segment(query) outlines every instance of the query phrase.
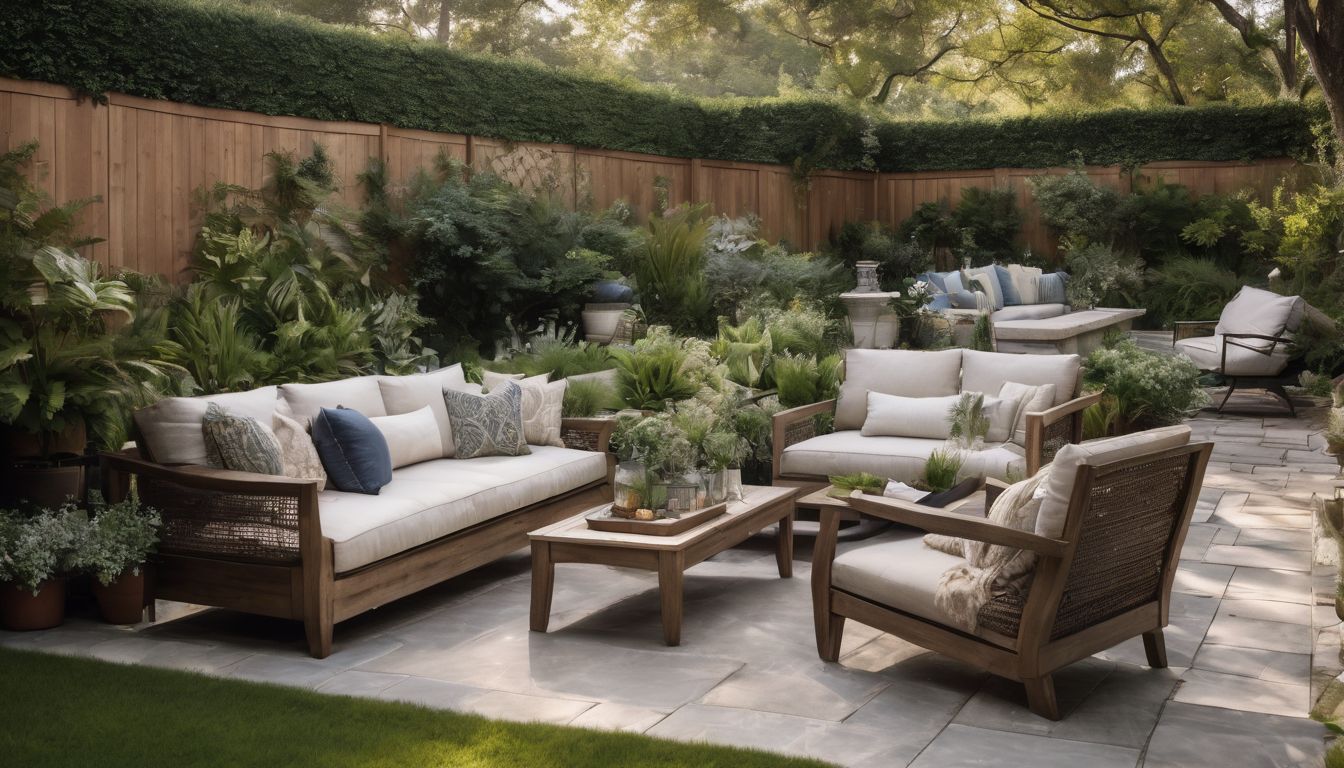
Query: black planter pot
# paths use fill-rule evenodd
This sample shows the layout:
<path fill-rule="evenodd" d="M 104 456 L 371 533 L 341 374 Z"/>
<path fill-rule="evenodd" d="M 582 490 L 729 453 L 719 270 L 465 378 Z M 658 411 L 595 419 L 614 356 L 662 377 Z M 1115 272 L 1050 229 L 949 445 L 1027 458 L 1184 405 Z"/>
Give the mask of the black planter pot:
<path fill-rule="evenodd" d="M 11 461 L 5 469 L 4 489 L 0 493 L 5 497 L 4 503 L 12 505 L 24 502 L 43 507 L 54 508 L 72 499 L 83 505 L 87 498 L 88 465 L 92 457 L 70 455 L 58 456 L 47 459 L 22 459 Z"/>

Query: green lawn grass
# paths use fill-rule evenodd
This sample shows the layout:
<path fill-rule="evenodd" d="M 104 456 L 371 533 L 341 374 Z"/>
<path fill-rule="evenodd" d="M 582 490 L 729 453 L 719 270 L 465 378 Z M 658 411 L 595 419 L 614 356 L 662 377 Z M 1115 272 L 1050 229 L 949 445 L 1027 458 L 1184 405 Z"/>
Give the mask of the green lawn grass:
<path fill-rule="evenodd" d="M 468 768 L 575 766 L 682 766 L 738 768 L 819 766 L 823 763 L 731 748 L 683 744 L 640 736 L 534 724 L 516 724 L 397 703 L 325 695 L 279 686 L 214 678 L 190 673 L 120 665 L 82 659 L 0 649 L 0 764 L 30 768 L 56 766 L 149 768 L 156 766 L 322 766 L 326 768 L 392 766 L 461 766 Z"/>

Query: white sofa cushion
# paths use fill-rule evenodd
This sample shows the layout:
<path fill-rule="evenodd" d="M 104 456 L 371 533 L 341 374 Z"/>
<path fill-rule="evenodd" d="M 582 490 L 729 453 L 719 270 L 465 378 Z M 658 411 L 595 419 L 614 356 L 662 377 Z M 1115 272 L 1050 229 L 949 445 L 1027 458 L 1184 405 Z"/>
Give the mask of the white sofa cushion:
<path fill-rule="evenodd" d="M 846 352 L 844 381 L 841 386 L 835 416 L 835 427 L 842 430 L 858 430 L 867 416 L 867 393 L 871 391 L 908 397 L 928 397 L 958 394 L 963 349 L 933 351 L 851 349 Z"/>
<path fill-rule="evenodd" d="M 144 443 L 141 447 L 154 462 L 165 464 L 207 465 L 206 446 L 201 425 L 209 404 L 216 403 L 232 415 L 253 418 L 265 425 L 270 425 L 277 406 L 277 389 L 274 385 L 248 391 L 190 398 L 178 397 L 165 398 L 135 413 L 134 420 Z"/>
<path fill-rule="evenodd" d="M 1036 279 L 1042 274 L 1042 269 L 1015 264 L 1011 264 L 1006 267 L 1021 299 L 1021 305 L 1029 305 L 1039 303 L 1039 292 Z"/>
<path fill-rule="evenodd" d="M 940 581 L 947 570 L 968 565 L 964 559 L 930 548 L 923 543 L 921 530 L 904 529 L 887 533 L 864 544 L 844 551 L 834 559 L 832 569 L 832 584 L 837 588 L 872 601 L 939 624 L 955 626 L 950 617 L 936 605 L 935 598 Z M 978 635 L 997 642 L 995 635 L 976 631 Z"/>
<path fill-rule="evenodd" d="M 451 458 L 456 454 L 443 393 L 445 387 L 469 392 L 461 364 L 455 364 L 434 372 L 404 376 L 384 376 L 379 378 L 378 383 L 387 415 L 392 416 L 412 412 L 427 406 L 431 409 L 439 429 L 441 441 L 440 457 Z"/>
<path fill-rule="evenodd" d="M 1055 455 L 1046 492 L 1036 523 L 1035 534 L 1058 539 L 1063 533 L 1070 499 L 1074 486 L 1078 468 L 1083 465 L 1100 465 L 1185 446 L 1190 440 L 1191 428 L 1185 425 L 1176 425 L 1115 437 L 1098 439 L 1063 446 Z"/>
<path fill-rule="evenodd" d="M 387 442 L 394 469 L 442 457 L 441 435 L 438 423 L 430 406 L 426 405 L 420 409 L 409 413 L 370 418 L 370 422 L 381 432 Z"/>
<path fill-rule="evenodd" d="M 333 408 L 342 407 L 354 410 L 367 417 L 388 416 L 379 385 L 380 376 L 372 375 L 319 383 L 284 384 L 279 387 L 282 412 L 306 426 L 315 418 L 322 408 Z"/>
<path fill-rule="evenodd" d="M 921 478 L 927 458 L 932 451 L 946 447 L 946 441 L 938 439 L 902 437 L 863 437 L 858 430 L 846 430 L 812 438 L 787 447 L 782 454 L 780 472 L 787 475 L 822 476 L 864 472 L 907 483 Z M 1004 479 L 1012 472 L 1018 474 L 1024 472 L 1026 464 L 1022 448 L 1010 444 L 989 445 L 982 451 L 963 451 L 963 476 L 983 475 Z"/>
<path fill-rule="evenodd" d="M 950 436 L 949 413 L 959 400 L 959 394 L 935 397 L 905 397 L 870 391 L 868 395 L 868 411 L 860 431 L 863 436 L 889 436 L 945 439 Z"/>
<path fill-rule="evenodd" d="M 1001 310 L 1005 308 L 1005 296 L 996 270 L 992 265 L 967 270 L 968 276 L 979 283 L 990 302 L 992 309 Z M 967 279 L 963 277 L 963 283 L 969 283 Z"/>
<path fill-rule="evenodd" d="M 318 496 L 323 535 L 333 540 L 335 572 L 347 572 L 524 507 L 605 478 L 607 469 L 605 454 L 538 445 L 530 455 L 514 457 L 485 457 L 473 459 L 438 459 L 394 470 L 392 482 L 382 488 L 378 496 L 327 491 Z"/>
<path fill-rule="evenodd" d="M 548 445 L 558 447 L 564 447 L 562 436 L 563 401 L 569 382 L 564 379 L 548 383 L 545 376 L 518 381 L 523 390 L 522 407 L 523 430 L 526 442 L 532 445 Z"/>
<path fill-rule="evenodd" d="M 996 393 L 1000 391 L 1004 383 L 1011 381 L 1032 385 L 1055 384 L 1055 405 L 1063 404 L 1074 397 L 1080 382 L 1081 360 L 1078 355 L 1048 355 L 987 352 L 963 349 L 962 381 L 961 388 L 966 391 Z"/>
<path fill-rule="evenodd" d="M 1047 319 L 1061 316 L 1067 313 L 1068 305 L 1056 303 L 1046 304 L 1027 304 L 1008 306 L 996 311 L 991 314 L 991 321 L 995 322 L 1021 320 Z"/>
<path fill-rule="evenodd" d="M 1245 333 L 1269 336 L 1279 336 L 1288 333 L 1296 332 L 1305 312 L 1305 302 L 1298 296 L 1284 296 L 1245 285 L 1224 308 L 1215 329 L 1216 335 Z M 1272 341 L 1252 339 L 1239 339 L 1239 343 L 1259 349 L 1268 350 Z"/>
<path fill-rule="evenodd" d="M 1290 352 L 1285 344 L 1277 344 L 1269 354 L 1242 346 L 1242 342 L 1254 342 L 1254 340 L 1234 339 L 1227 351 L 1227 369 L 1223 370 L 1222 346 L 1225 340 L 1220 336 L 1181 339 L 1175 343 L 1175 350 L 1188 358 L 1199 368 L 1206 371 L 1218 371 L 1231 376 L 1275 376 L 1282 372 L 1290 360 Z"/>
<path fill-rule="evenodd" d="M 1018 445 L 1025 446 L 1026 438 L 1026 414 L 1043 412 L 1053 406 L 1055 389 L 1055 384 L 1030 385 L 1010 381 L 1005 382 L 998 395 L 1002 398 L 1015 400 L 1020 403 L 1013 426 L 1011 441 Z"/>

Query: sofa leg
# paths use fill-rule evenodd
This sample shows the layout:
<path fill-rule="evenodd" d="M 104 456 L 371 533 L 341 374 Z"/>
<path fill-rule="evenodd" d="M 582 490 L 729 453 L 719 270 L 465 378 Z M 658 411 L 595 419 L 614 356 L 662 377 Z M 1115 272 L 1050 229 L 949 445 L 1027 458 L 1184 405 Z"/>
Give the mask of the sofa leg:
<path fill-rule="evenodd" d="M 818 653 L 821 659 L 828 662 L 838 662 L 843 635 L 845 617 L 834 613 L 828 613 L 824 619 L 819 619 L 820 624 L 817 628 Z"/>
<path fill-rule="evenodd" d="M 1168 664 L 1163 630 L 1159 628 L 1152 631 L 1143 633 L 1142 637 L 1149 666 L 1156 669 L 1161 668 L 1166 668 Z"/>
<path fill-rule="evenodd" d="M 1044 718 L 1057 721 L 1060 717 L 1053 681 L 1051 675 L 1045 675 L 1041 677 L 1025 679 L 1023 682 L 1026 689 L 1029 708 L 1032 712 Z"/>
<path fill-rule="evenodd" d="M 306 619 L 304 625 L 310 654 L 313 658 L 320 659 L 328 657 L 332 653 L 333 623 L 329 619 Z"/>

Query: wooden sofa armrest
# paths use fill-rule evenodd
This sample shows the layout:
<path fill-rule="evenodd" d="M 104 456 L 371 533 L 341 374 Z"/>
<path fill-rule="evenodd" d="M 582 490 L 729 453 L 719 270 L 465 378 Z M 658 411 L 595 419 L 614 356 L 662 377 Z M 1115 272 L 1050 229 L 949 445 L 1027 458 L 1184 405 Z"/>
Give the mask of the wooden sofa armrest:
<path fill-rule="evenodd" d="M 322 537 L 316 481 L 185 465 L 160 465 L 123 452 L 102 454 L 100 460 L 105 493 L 112 502 L 124 498 L 134 486 L 143 504 L 155 508 L 163 518 L 159 548 L 162 553 L 263 562 L 321 562 L 329 548 Z"/>
<path fill-rule="evenodd" d="M 1173 321 L 1173 347 L 1177 341 L 1189 338 L 1205 335 L 1211 335 L 1218 322 L 1216 319 L 1207 321 Z"/>
<path fill-rule="evenodd" d="M 1052 460 L 1056 452 L 1065 444 L 1081 442 L 1083 434 L 1083 411 L 1102 399 L 1104 392 L 1096 392 L 1081 396 L 1041 412 L 1027 412 L 1025 419 L 1025 429 L 1026 433 L 1025 448 L 1028 476 L 1034 475 L 1042 466 Z"/>
<path fill-rule="evenodd" d="M 1048 557 L 1062 557 L 1067 547 L 1067 542 L 1038 535 L 1000 525 L 983 518 L 953 512 L 971 500 L 940 509 L 897 499 L 865 494 L 856 490 L 848 500 L 849 504 L 863 513 L 930 532 L 970 539 L 987 543 L 1029 550 Z"/>
<path fill-rule="evenodd" d="M 587 418 L 567 417 L 561 420 L 561 435 L 566 447 L 574 449 L 607 453 L 610 439 L 616 426 L 616 420 L 612 418 L 591 417 Z"/>
<path fill-rule="evenodd" d="M 836 398 L 821 402 L 797 407 L 779 412 L 772 417 L 772 472 L 775 478 L 779 477 L 783 451 L 787 447 L 816 436 L 815 417 L 824 414 L 834 414 L 837 402 Z"/>

